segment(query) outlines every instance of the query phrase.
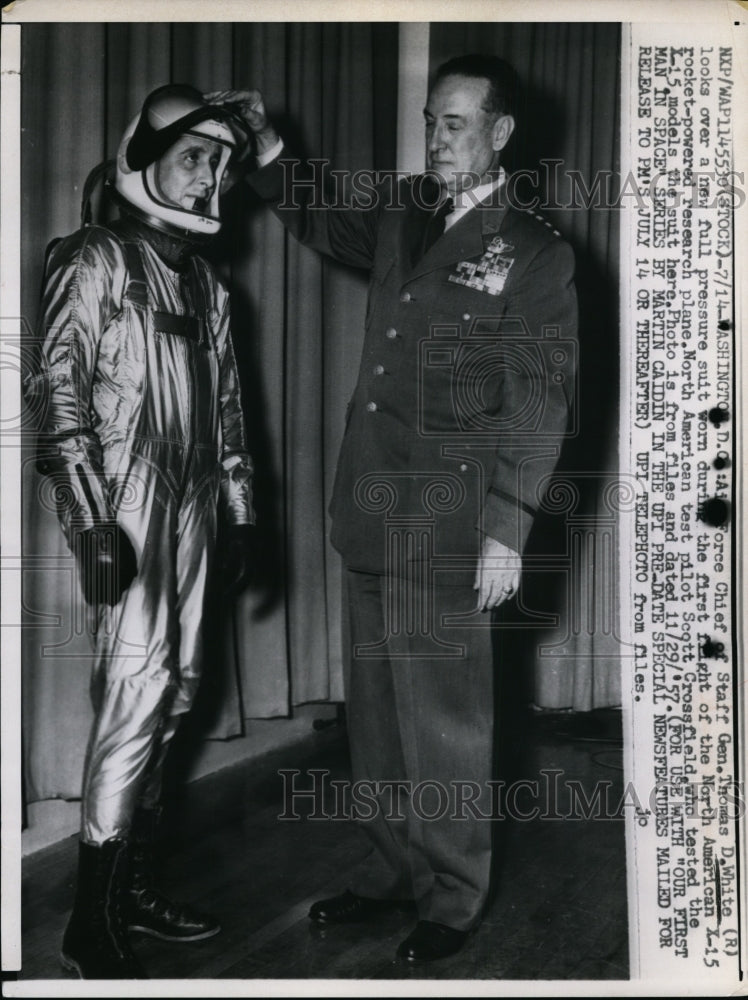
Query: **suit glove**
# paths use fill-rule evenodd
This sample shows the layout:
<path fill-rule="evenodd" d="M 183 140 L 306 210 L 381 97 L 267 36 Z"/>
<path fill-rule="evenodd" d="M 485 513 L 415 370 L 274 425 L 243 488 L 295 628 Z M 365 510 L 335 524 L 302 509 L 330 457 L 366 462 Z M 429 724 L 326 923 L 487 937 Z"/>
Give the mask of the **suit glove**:
<path fill-rule="evenodd" d="M 230 525 L 226 530 L 221 544 L 220 567 L 224 592 L 228 596 L 235 596 L 245 590 L 253 580 L 257 559 L 257 530 L 254 524 Z"/>
<path fill-rule="evenodd" d="M 84 599 L 91 605 L 105 604 L 109 606 L 116 605 L 137 574 L 137 559 L 129 537 L 117 523 L 111 523 L 79 531 L 75 540 L 75 554 L 78 565 Z"/>

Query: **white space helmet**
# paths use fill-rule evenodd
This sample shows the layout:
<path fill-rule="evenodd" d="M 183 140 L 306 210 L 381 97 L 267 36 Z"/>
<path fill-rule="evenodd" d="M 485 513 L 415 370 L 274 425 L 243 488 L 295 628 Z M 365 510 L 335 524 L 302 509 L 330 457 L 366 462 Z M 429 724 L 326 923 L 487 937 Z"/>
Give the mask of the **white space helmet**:
<path fill-rule="evenodd" d="M 128 206 L 155 227 L 177 235 L 187 233 L 211 236 L 220 230 L 219 197 L 228 187 L 226 170 L 232 158 L 241 160 L 248 150 L 249 138 L 246 125 L 240 117 L 225 107 L 208 104 L 194 87 L 178 84 L 169 84 L 154 91 L 147 97 L 140 114 L 130 123 L 120 143 L 116 163 L 115 190 Z M 194 136 L 215 144 L 220 152 L 220 159 L 215 168 L 215 182 L 208 198 L 195 201 L 192 208 L 170 201 L 162 190 L 159 181 L 159 162 L 166 152 L 183 136 Z"/>

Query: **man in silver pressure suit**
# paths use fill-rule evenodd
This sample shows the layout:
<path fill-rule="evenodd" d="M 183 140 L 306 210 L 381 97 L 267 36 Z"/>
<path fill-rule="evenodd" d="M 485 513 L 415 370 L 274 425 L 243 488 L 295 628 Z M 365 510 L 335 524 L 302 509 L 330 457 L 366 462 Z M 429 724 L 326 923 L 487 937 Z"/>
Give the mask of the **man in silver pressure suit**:
<path fill-rule="evenodd" d="M 229 331 L 229 295 L 224 285 L 197 251 L 220 227 L 218 200 L 227 169 L 249 139 L 239 120 L 225 109 L 209 105 L 194 88 L 171 84 L 152 93 L 122 139 L 116 162 L 115 195 L 122 217 L 109 226 L 87 226 L 55 245 L 46 270 L 42 312 L 42 367 L 28 391 L 47 395 L 38 457 L 40 470 L 54 479 L 61 526 L 77 561 L 84 597 L 97 611 L 91 691 L 95 714 L 84 767 L 78 879 L 74 909 L 63 940 L 61 962 L 84 978 L 145 978 L 127 937 L 130 929 L 168 941 L 196 941 L 220 932 L 218 922 L 159 894 L 152 884 L 152 855 L 165 755 L 182 715 L 190 709 L 200 676 L 205 596 L 217 555 L 225 588 L 235 593 L 247 582 L 252 560 L 252 463 L 246 447 L 237 373 Z M 227 525 L 225 547 L 215 552 L 219 512 Z"/>

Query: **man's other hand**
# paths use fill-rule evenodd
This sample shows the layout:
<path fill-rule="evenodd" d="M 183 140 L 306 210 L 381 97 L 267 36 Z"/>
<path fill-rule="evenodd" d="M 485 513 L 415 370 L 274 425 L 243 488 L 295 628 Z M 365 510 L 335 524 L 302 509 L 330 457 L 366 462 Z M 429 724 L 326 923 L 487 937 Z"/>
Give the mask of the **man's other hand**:
<path fill-rule="evenodd" d="M 252 523 L 228 526 L 219 541 L 219 557 L 223 591 L 227 597 L 235 597 L 243 591 L 253 582 L 257 561 L 257 529 Z"/>
<path fill-rule="evenodd" d="M 481 611 L 491 610 L 515 594 L 519 585 L 521 569 L 521 558 L 519 554 L 490 536 L 484 535 L 482 550 L 478 562 L 474 586 L 478 593 L 477 609 Z"/>
<path fill-rule="evenodd" d="M 79 569 L 84 600 L 91 606 L 102 604 L 114 607 L 137 575 L 137 558 L 128 536 L 118 524 L 111 523 L 80 531 L 76 536 L 74 547 Z"/>

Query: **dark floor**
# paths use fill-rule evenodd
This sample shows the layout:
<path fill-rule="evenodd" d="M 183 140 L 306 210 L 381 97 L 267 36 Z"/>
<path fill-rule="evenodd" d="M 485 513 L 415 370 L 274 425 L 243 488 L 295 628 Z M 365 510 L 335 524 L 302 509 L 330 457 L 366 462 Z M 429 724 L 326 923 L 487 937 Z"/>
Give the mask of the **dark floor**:
<path fill-rule="evenodd" d="M 348 767 L 344 729 L 339 727 L 312 734 L 303 746 L 226 770 L 185 787 L 166 817 L 169 853 L 162 866 L 163 888 L 220 916 L 224 929 L 220 935 L 203 943 L 176 945 L 138 937 L 134 947 L 153 978 L 290 979 L 331 979 L 624 980 L 628 978 L 624 819 L 537 819 L 505 822 L 496 892 L 484 923 L 458 956 L 414 969 L 394 959 L 395 948 L 414 923 L 413 912 L 393 912 L 366 926 L 320 928 L 306 919 L 310 903 L 345 888 L 347 871 L 365 856 L 366 848 L 348 821 L 281 820 L 281 768 L 329 769 L 331 778 L 346 778 Z M 541 779 L 540 770 L 560 770 L 558 801 L 545 812 L 569 816 L 566 781 L 579 780 L 588 798 L 595 783 L 609 783 L 607 815 L 614 813 L 622 790 L 620 723 L 616 713 L 602 712 L 582 717 L 535 715 L 523 722 L 521 777 Z M 58 949 L 72 897 L 77 838 L 70 838 L 27 859 L 24 868 L 23 979 L 69 978 L 58 965 Z M 533 804 L 524 798 L 521 809 Z"/>

